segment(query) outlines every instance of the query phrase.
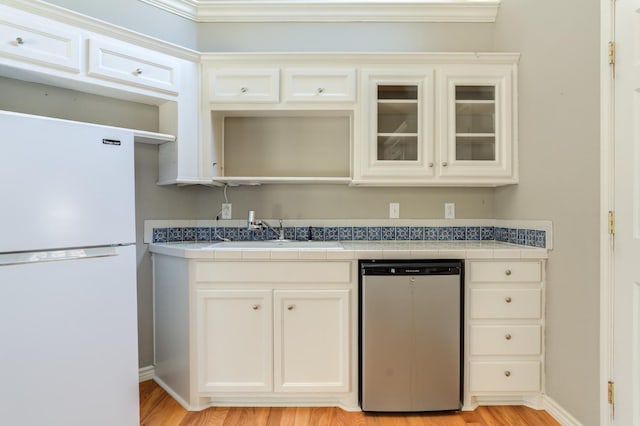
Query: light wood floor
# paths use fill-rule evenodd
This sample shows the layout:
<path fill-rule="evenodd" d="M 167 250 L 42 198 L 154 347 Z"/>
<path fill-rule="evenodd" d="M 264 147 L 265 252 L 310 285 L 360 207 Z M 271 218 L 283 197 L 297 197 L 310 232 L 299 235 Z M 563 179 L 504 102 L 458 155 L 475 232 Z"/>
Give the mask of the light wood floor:
<path fill-rule="evenodd" d="M 184 409 L 153 381 L 147 381 L 140 384 L 140 404 L 141 426 L 297 426 L 433 426 L 463 425 L 486 426 L 531 426 L 560 425 L 546 412 L 518 406 L 479 407 L 476 411 L 447 414 L 413 414 L 409 415 L 389 414 L 365 414 L 361 412 L 347 412 L 338 408 L 321 408 L 297 407 L 275 408 L 264 407 L 232 408 L 224 407 L 212 408 L 199 412 L 189 412 Z"/>

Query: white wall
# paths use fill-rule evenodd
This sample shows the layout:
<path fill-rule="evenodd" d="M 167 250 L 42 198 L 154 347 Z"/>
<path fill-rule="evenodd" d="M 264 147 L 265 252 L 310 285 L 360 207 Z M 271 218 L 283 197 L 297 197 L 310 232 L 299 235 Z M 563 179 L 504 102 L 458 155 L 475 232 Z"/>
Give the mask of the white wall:
<path fill-rule="evenodd" d="M 497 218 L 552 219 L 554 228 L 554 247 L 548 262 L 546 357 L 546 389 L 548 395 L 585 425 L 596 425 L 599 421 L 598 377 L 599 371 L 599 241 L 598 233 L 599 189 L 599 2 L 580 0 L 503 0 L 496 26 L 496 49 L 521 51 L 520 74 L 520 185 L 496 190 L 495 209 Z"/>

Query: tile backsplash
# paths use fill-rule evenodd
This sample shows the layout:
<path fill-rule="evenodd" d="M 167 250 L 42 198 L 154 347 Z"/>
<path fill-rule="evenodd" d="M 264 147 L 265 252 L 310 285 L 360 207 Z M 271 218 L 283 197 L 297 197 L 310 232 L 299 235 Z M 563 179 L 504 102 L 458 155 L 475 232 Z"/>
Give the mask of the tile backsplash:
<path fill-rule="evenodd" d="M 310 221 L 302 226 L 305 221 L 297 221 L 291 226 L 284 226 L 284 237 L 291 240 L 338 241 L 497 241 L 538 248 L 551 248 L 550 239 L 551 223 L 546 221 L 515 221 L 483 220 L 454 222 L 450 225 L 441 221 L 416 220 L 413 224 L 406 221 L 396 226 L 384 219 L 378 224 L 371 220 L 361 221 L 344 221 L 343 225 L 336 221 L 324 221 L 334 223 L 321 223 Z M 161 243 L 168 242 L 205 242 L 226 239 L 234 241 L 255 241 L 273 239 L 279 237 L 274 229 L 267 229 L 260 231 L 248 230 L 242 221 L 145 221 L 145 242 Z"/>

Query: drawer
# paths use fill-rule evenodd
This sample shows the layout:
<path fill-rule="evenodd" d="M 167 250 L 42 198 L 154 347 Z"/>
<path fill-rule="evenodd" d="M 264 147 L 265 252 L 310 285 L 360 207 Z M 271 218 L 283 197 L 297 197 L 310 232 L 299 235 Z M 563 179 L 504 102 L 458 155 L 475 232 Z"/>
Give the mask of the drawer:
<path fill-rule="evenodd" d="M 219 102 L 256 103 L 277 103 L 279 100 L 279 69 L 275 68 L 263 69 L 239 69 L 223 68 L 210 70 L 208 75 L 209 89 L 209 101 L 214 103 Z"/>
<path fill-rule="evenodd" d="M 470 278 L 472 282 L 541 282 L 541 262 L 472 262 L 470 270 Z"/>
<path fill-rule="evenodd" d="M 536 325 L 526 326 L 472 326 L 470 333 L 470 355 L 536 355 L 540 354 L 541 348 L 541 327 Z"/>
<path fill-rule="evenodd" d="M 502 319 L 506 318 L 521 319 L 536 319 L 541 317 L 541 293 L 540 289 L 515 289 L 511 288 L 499 289 L 481 289 L 475 288 L 471 290 L 470 305 L 472 319 Z"/>
<path fill-rule="evenodd" d="M 89 67 L 88 74 L 91 76 L 139 87 L 154 89 L 175 95 L 178 91 L 178 65 L 176 61 L 168 57 L 145 49 L 109 43 L 101 40 L 89 40 Z"/>
<path fill-rule="evenodd" d="M 352 265 L 350 261 L 342 262 L 306 262 L 302 261 L 262 262 L 251 261 L 237 262 L 221 262 L 197 262 L 195 269 L 195 278 L 197 282 L 224 283 L 270 283 L 274 284 L 285 283 L 342 283 L 349 284 L 352 280 Z"/>
<path fill-rule="evenodd" d="M 81 38 L 80 34 L 65 26 L 56 22 L 22 13 L 6 8 L 0 8 L 0 55 L 36 64 L 49 66 L 67 71 L 80 72 L 80 58 Z"/>
<path fill-rule="evenodd" d="M 470 362 L 470 392 L 508 391 L 527 392 L 540 392 L 540 363 L 535 361 L 529 362 Z"/>
<path fill-rule="evenodd" d="M 286 101 L 291 102 L 355 102 L 355 70 L 351 68 L 347 69 L 286 69 L 284 72 L 284 96 Z"/>

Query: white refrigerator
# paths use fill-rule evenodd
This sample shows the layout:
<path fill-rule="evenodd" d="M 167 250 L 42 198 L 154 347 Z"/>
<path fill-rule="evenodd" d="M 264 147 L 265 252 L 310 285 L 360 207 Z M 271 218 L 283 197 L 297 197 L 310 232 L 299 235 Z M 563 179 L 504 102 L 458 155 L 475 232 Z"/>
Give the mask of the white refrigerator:
<path fill-rule="evenodd" d="M 139 424 L 138 384 L 134 175 L 133 134 L 128 130 L 6 112 L 0 113 L 0 423 L 15 426 L 133 426 Z"/>

